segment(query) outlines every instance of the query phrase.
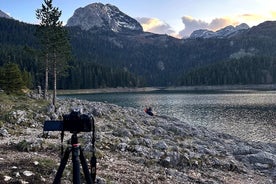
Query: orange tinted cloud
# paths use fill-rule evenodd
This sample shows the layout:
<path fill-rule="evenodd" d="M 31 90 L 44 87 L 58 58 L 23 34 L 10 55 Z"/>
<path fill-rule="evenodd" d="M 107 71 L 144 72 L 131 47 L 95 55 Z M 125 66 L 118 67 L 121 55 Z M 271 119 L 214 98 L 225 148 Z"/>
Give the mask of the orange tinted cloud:
<path fill-rule="evenodd" d="M 184 29 L 182 30 L 178 33 L 168 24 L 167 23 L 156 18 L 137 18 L 137 19 L 140 23 L 145 31 L 151 32 L 159 34 L 167 34 L 178 38 L 189 37 L 192 32 L 196 30 L 202 29 L 206 29 L 214 31 L 216 31 L 230 25 L 235 26 L 236 26 L 242 23 L 245 23 L 251 26 L 257 25 L 265 21 L 270 20 L 276 20 L 276 11 L 274 11 L 268 12 L 270 11 L 259 14 L 251 14 L 249 13 L 245 14 L 228 16 L 228 17 L 215 18 L 209 22 L 200 19 L 196 19 L 190 16 L 184 16 L 181 18 L 182 22 L 184 25 Z"/>
<path fill-rule="evenodd" d="M 193 17 L 188 16 L 184 16 L 182 17 L 182 21 L 185 26 L 185 30 L 184 28 L 180 33 L 181 37 L 186 37 L 190 35 L 193 31 L 201 29 L 207 29 L 209 30 L 216 31 L 230 25 L 236 26 L 242 23 L 246 23 L 250 26 L 254 26 L 268 20 L 276 20 L 276 11 L 266 11 L 264 12 L 259 14 L 255 13 L 250 14 L 250 13 L 246 14 L 236 15 L 229 17 L 216 18 L 214 19 L 210 22 L 206 22 L 202 20 L 198 20 L 193 18 Z"/>
<path fill-rule="evenodd" d="M 136 19 L 142 26 L 144 30 L 144 31 L 151 32 L 159 34 L 166 34 L 170 35 L 174 34 L 174 32 L 171 26 L 165 22 L 160 20 L 161 19 L 153 18 L 148 18 L 145 17 L 141 18 L 136 18 Z"/>

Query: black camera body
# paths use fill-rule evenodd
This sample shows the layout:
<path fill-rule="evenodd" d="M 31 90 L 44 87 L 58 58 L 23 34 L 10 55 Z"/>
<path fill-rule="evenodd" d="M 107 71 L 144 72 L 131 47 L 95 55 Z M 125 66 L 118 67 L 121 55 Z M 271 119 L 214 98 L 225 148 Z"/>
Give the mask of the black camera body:
<path fill-rule="evenodd" d="M 61 131 L 80 132 L 91 132 L 92 130 L 92 124 L 94 123 L 94 119 L 85 114 L 81 114 L 79 110 L 72 110 L 70 114 L 63 115 L 63 121 L 45 121 L 43 130 L 46 131 Z"/>

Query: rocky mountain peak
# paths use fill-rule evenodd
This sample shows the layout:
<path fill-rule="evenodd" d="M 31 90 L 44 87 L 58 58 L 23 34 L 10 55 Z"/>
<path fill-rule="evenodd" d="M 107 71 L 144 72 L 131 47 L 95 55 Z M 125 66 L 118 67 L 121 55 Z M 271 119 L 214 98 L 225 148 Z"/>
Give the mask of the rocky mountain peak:
<path fill-rule="evenodd" d="M 2 11 L 0 9 L 0 17 L 4 18 L 8 18 L 11 19 L 11 17 Z"/>
<path fill-rule="evenodd" d="M 210 30 L 204 29 L 194 31 L 191 35 L 190 38 L 229 38 L 241 32 L 250 28 L 247 24 L 243 23 L 235 27 L 231 25 L 221 29 L 215 32 Z"/>
<path fill-rule="evenodd" d="M 68 26 L 78 26 L 83 30 L 88 30 L 92 28 L 100 28 L 114 31 L 115 32 L 142 32 L 143 30 L 142 26 L 134 19 L 130 17 L 122 12 L 115 6 L 108 4 L 105 5 L 101 3 L 94 3 L 81 8 L 77 8 L 79 9 L 75 10 L 74 15 L 68 20 L 67 25 Z"/>
<path fill-rule="evenodd" d="M 250 27 L 245 23 L 243 23 L 241 24 L 237 26 L 236 25 L 236 29 L 242 30 L 245 29 L 249 29 Z"/>

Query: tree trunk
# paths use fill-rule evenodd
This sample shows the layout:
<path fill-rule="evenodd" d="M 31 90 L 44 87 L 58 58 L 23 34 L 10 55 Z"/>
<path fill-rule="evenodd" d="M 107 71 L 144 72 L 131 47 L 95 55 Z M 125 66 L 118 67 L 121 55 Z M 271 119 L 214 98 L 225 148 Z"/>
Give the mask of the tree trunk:
<path fill-rule="evenodd" d="M 54 57 L 53 72 L 53 99 L 52 103 L 54 107 L 54 108 L 56 112 L 56 94 L 57 78 L 57 66 L 55 65 L 57 65 L 56 61 L 57 63 L 56 53 L 54 53 Z"/>
<path fill-rule="evenodd" d="M 48 64 L 49 63 L 48 58 L 48 53 L 46 54 L 45 69 L 45 82 L 44 97 L 45 101 L 47 99 L 48 87 L 48 75 L 49 71 Z"/>

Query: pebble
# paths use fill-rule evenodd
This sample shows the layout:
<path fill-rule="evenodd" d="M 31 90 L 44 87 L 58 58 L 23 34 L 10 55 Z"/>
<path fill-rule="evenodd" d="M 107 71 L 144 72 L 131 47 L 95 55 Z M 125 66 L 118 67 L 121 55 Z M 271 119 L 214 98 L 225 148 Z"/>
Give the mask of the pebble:
<path fill-rule="evenodd" d="M 34 175 L 34 173 L 30 171 L 27 171 L 27 170 L 23 172 L 23 175 L 28 177 Z"/>
<path fill-rule="evenodd" d="M 4 176 L 4 181 L 6 181 L 6 182 L 11 180 L 13 178 L 9 176 Z"/>

